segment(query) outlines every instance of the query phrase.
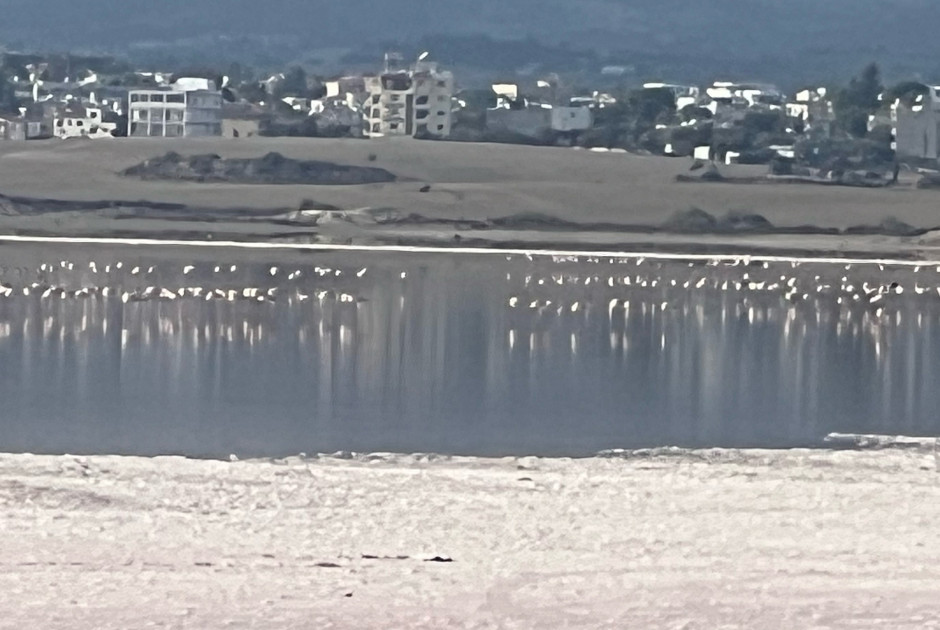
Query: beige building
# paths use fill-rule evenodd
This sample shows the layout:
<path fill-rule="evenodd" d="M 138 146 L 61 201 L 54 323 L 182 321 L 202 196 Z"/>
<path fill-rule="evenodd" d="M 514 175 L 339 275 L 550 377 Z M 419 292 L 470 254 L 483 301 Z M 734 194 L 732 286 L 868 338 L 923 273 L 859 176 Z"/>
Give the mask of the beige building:
<path fill-rule="evenodd" d="M 201 83 L 181 80 L 169 88 L 148 90 L 134 90 L 129 93 L 128 122 L 128 135 L 134 137 L 184 137 L 217 136 L 222 135 L 222 95 L 211 82 Z"/>
<path fill-rule="evenodd" d="M 384 73 L 378 76 L 365 78 L 367 96 L 364 107 L 364 136 L 372 138 L 390 136 L 422 136 L 449 137 L 452 121 L 451 103 L 455 87 L 453 74 L 448 71 L 440 71 L 434 63 L 420 61 L 410 70 Z"/>

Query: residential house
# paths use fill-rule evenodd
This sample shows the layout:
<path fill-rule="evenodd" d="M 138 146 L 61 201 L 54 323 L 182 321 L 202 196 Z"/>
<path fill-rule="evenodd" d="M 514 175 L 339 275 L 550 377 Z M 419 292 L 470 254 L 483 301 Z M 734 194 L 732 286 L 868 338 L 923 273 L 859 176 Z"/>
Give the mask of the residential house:
<path fill-rule="evenodd" d="M 27 138 L 27 123 L 20 115 L 0 115 L 0 141 L 25 141 Z"/>
<path fill-rule="evenodd" d="M 228 138 L 246 138 L 263 135 L 271 121 L 271 116 L 258 106 L 248 103 L 223 103 L 222 110 L 222 136 Z"/>
<path fill-rule="evenodd" d="M 168 88 L 129 91 L 128 135 L 135 137 L 179 137 L 222 136 L 222 95 L 212 82 L 202 79 L 180 79 Z"/>
<path fill-rule="evenodd" d="M 899 157 L 937 160 L 940 155 L 940 86 L 931 86 L 927 94 L 919 96 L 911 106 L 899 101 L 892 110 L 896 142 L 896 152 Z"/>
<path fill-rule="evenodd" d="M 700 95 L 700 91 L 698 87 L 685 85 L 656 82 L 648 82 L 643 85 L 643 89 L 666 89 L 673 93 L 675 100 L 676 110 L 680 111 L 684 108 L 690 105 L 696 105 L 699 101 Z"/>
<path fill-rule="evenodd" d="M 412 69 L 404 71 L 387 71 L 380 75 L 365 78 L 366 92 L 368 96 L 364 105 L 365 135 L 370 138 L 389 136 L 420 136 L 449 137 L 452 124 L 452 101 L 455 85 L 452 72 L 439 70 L 436 63 L 418 61 Z"/>
<path fill-rule="evenodd" d="M 510 133 L 539 140 L 549 139 L 553 134 L 557 136 L 572 135 L 590 129 L 593 125 L 593 113 L 590 108 L 574 106 L 555 106 L 545 103 L 531 102 L 524 98 L 514 101 L 503 99 L 493 108 L 486 109 L 486 127 L 489 132 Z"/>
<path fill-rule="evenodd" d="M 593 91 L 590 96 L 572 96 L 569 100 L 569 105 L 573 107 L 586 107 L 592 109 L 602 109 L 608 106 L 614 105 L 618 102 L 616 98 L 609 94 L 597 91 Z"/>
<path fill-rule="evenodd" d="M 54 136 L 61 139 L 80 138 L 89 138 L 94 139 L 114 137 L 118 125 L 114 122 L 104 122 L 101 108 L 87 107 L 80 105 L 73 105 L 62 108 L 55 114 L 53 124 Z"/>
<path fill-rule="evenodd" d="M 519 88 L 517 84 L 513 83 L 493 83 L 492 88 L 493 92 L 499 97 L 503 97 L 512 100 L 517 100 L 519 97 Z"/>
<path fill-rule="evenodd" d="M 802 89 L 797 92 L 793 101 L 786 104 L 786 111 L 788 116 L 802 121 L 807 125 L 806 129 L 824 127 L 834 119 L 833 105 L 828 96 L 828 90 L 824 87 Z"/>

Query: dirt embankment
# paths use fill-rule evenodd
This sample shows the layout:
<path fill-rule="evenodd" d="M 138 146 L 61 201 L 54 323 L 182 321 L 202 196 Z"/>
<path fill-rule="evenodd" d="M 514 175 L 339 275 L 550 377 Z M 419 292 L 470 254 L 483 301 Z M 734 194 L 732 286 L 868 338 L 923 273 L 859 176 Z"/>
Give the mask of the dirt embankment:
<path fill-rule="evenodd" d="M 299 160 L 286 157 L 276 152 L 270 152 L 260 158 L 242 158 L 226 159 L 216 154 L 184 156 L 171 151 L 162 156 L 150 159 L 124 170 L 121 175 L 149 180 L 176 180 L 200 182 L 218 182 L 248 184 L 339 185 L 384 183 L 396 181 L 396 176 L 383 168 L 344 165 L 323 161 Z"/>

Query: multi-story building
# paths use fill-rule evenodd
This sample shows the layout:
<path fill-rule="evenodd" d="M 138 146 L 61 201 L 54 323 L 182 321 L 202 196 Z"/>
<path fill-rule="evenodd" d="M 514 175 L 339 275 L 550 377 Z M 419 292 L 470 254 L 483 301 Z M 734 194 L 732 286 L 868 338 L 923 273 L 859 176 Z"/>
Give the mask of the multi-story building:
<path fill-rule="evenodd" d="M 134 137 L 179 137 L 220 136 L 222 132 L 222 96 L 213 83 L 208 81 L 181 80 L 169 88 L 130 91 L 128 111 L 128 135 Z"/>
<path fill-rule="evenodd" d="M 917 158 L 935 160 L 940 158 L 940 86 L 930 86 L 926 94 L 917 97 L 912 105 L 899 101 L 894 104 L 891 111 L 896 141 L 896 154 L 902 158 Z"/>
<path fill-rule="evenodd" d="M 387 136 L 425 136 L 446 137 L 450 135 L 452 120 L 452 100 L 454 92 L 454 77 L 450 71 L 439 71 L 436 64 L 419 60 L 411 70 L 387 71 L 378 76 L 365 78 L 367 96 L 364 107 L 365 135 L 371 138 Z"/>

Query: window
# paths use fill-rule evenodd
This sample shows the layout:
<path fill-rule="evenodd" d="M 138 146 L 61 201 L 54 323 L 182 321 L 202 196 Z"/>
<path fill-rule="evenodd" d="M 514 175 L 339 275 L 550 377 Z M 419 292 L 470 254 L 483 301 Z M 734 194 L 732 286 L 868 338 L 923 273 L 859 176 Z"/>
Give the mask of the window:
<path fill-rule="evenodd" d="M 423 95 L 416 98 L 415 103 L 417 105 L 426 105 L 428 102 L 429 98 L 427 95 Z"/>
<path fill-rule="evenodd" d="M 437 82 L 437 86 L 441 88 L 445 88 L 446 86 L 446 82 L 442 80 Z"/>
<path fill-rule="evenodd" d="M 130 102 L 132 103 L 139 102 L 140 98 L 140 95 L 135 93 L 131 93 L 130 98 Z"/>
<path fill-rule="evenodd" d="M 89 118 L 93 119 L 97 119 L 98 117 L 98 112 L 94 111 L 93 111 L 89 113 Z"/>
<path fill-rule="evenodd" d="M 391 123 L 390 125 L 390 129 L 392 130 L 396 130 L 399 128 L 399 124 L 397 123 Z"/>
<path fill-rule="evenodd" d="M 56 121 L 56 126 L 61 128 L 62 127 L 64 126 L 64 121 L 61 119 L 60 119 Z"/>
<path fill-rule="evenodd" d="M 373 108 L 371 111 L 371 118 L 377 118 L 380 116 L 380 112 L 379 108 Z"/>
<path fill-rule="evenodd" d="M 444 125 L 442 124 L 437 125 L 437 131 L 443 131 L 444 129 Z"/>
<path fill-rule="evenodd" d="M 83 121 L 81 120 L 77 120 L 75 123 L 76 126 L 81 127 L 83 126 Z"/>
<path fill-rule="evenodd" d="M 418 120 L 423 120 L 427 118 L 429 114 L 430 113 L 426 110 L 418 110 L 415 114 L 415 118 Z"/>
<path fill-rule="evenodd" d="M 379 133 L 380 131 L 380 123 L 374 123 L 372 126 L 372 132 L 375 133 Z"/>
<path fill-rule="evenodd" d="M 184 94 L 169 94 L 166 98 L 166 103 L 185 103 L 185 98 Z"/>
<path fill-rule="evenodd" d="M 391 98 L 391 101 L 396 102 L 400 101 L 401 100 L 401 96 L 397 94 L 392 94 L 390 98 Z"/>
<path fill-rule="evenodd" d="M 440 110 L 437 112 L 437 116 L 446 116 L 446 112 Z"/>

